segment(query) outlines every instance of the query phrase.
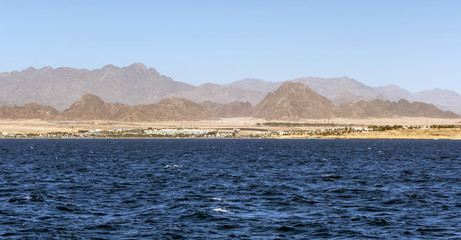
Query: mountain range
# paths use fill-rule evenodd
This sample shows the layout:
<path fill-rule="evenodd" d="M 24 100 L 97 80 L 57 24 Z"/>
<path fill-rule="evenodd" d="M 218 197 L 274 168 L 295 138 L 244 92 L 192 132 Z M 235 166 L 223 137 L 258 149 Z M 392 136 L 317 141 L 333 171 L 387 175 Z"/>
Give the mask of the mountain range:
<path fill-rule="evenodd" d="M 452 111 L 461 115 L 461 95 L 453 91 L 449 90 L 439 89 L 427 90 L 413 94 L 406 90 L 395 85 L 382 86 L 378 87 L 371 87 L 357 81 L 357 80 L 345 77 L 337 78 L 318 78 L 310 77 L 308 78 L 298 78 L 290 81 L 305 84 L 321 95 L 327 98 L 334 104 L 338 106 L 342 104 L 352 102 L 354 103 L 363 100 L 371 101 L 376 99 L 394 101 L 398 101 L 404 99 L 410 102 L 420 102 L 432 104 L 443 110 Z M 274 91 L 284 82 L 268 82 L 256 79 L 246 79 L 229 84 L 229 86 L 239 87 L 248 90 L 258 91 L 265 93 Z"/>
<path fill-rule="evenodd" d="M 347 103 L 337 106 L 324 97 L 314 91 L 307 85 L 297 82 L 284 82 L 276 91 L 268 93 L 262 101 L 254 107 L 248 102 L 235 102 L 224 104 L 207 101 L 198 103 L 185 99 L 175 97 L 162 99 L 160 102 L 151 104 L 141 104 L 132 106 L 120 103 L 107 103 L 94 94 L 86 94 L 67 109 L 61 112 L 49 106 L 45 106 L 35 103 L 30 103 L 21 107 L 15 106 L 6 106 L 0 107 L 0 119 L 23 119 L 66 120 L 106 120 L 130 122 L 167 121 L 198 120 L 207 120 L 228 117 L 250 117 L 271 120 L 325 119 L 335 117 L 361 118 L 372 117 L 422 117 L 445 118 L 456 118 L 460 116 L 452 112 L 440 110 L 433 105 L 419 102 L 411 103 L 402 99 L 397 102 L 385 100 L 360 101 L 356 103 Z"/>
<path fill-rule="evenodd" d="M 22 106 L 29 103 L 34 103 L 52 107 L 59 111 L 64 111 L 86 94 L 93 94 L 99 97 L 106 103 L 118 103 L 129 106 L 148 105 L 162 102 L 162 100 L 175 98 L 187 100 L 210 107 L 214 106 L 216 112 L 223 105 L 238 101 L 243 103 L 248 102 L 258 109 L 266 109 L 261 104 L 269 93 L 276 91 L 284 82 L 271 82 L 255 79 L 245 79 L 228 84 L 217 84 L 209 83 L 197 86 L 176 81 L 159 73 L 153 68 L 148 68 L 139 62 L 129 66 L 120 68 L 112 65 L 108 65 L 100 69 L 91 70 L 62 67 L 58 68 L 45 67 L 40 69 L 30 68 L 24 70 L 0 74 L 0 106 Z M 352 103 L 380 101 L 384 102 L 388 101 L 395 102 L 405 98 L 408 103 L 417 102 L 432 104 L 441 109 L 461 114 L 461 97 L 458 93 L 448 90 L 437 89 L 424 91 L 413 94 L 406 90 L 394 85 L 379 87 L 371 87 L 347 77 L 333 78 L 318 78 L 311 77 L 294 79 L 289 82 L 302 83 L 323 97 L 327 100 L 336 107 Z M 326 103 L 321 106 L 327 107 Z"/>

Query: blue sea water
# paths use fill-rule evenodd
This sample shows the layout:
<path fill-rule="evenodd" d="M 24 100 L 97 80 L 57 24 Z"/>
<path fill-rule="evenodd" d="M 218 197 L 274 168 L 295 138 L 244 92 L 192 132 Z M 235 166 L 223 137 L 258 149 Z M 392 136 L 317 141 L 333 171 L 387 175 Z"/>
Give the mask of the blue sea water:
<path fill-rule="evenodd" d="M 396 238 L 415 239 L 459 239 L 461 235 L 461 141 L 403 140 L 198 140 L 185 139 L 116 140 L 90 139 L 68 140 L 0 140 L 0 238 L 11 239 L 317 239 L 345 238 L 364 239 L 392 239 Z"/>

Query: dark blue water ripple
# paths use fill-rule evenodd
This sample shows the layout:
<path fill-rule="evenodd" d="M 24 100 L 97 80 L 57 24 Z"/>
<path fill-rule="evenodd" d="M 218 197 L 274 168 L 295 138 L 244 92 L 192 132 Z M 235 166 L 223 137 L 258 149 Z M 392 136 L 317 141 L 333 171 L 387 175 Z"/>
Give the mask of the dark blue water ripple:
<path fill-rule="evenodd" d="M 149 239 L 235 239 L 381 238 L 455 239 L 461 237 L 461 141 L 392 140 L 87 140 L 0 140 L 0 237 L 11 239 L 86 239 L 90 238 Z"/>

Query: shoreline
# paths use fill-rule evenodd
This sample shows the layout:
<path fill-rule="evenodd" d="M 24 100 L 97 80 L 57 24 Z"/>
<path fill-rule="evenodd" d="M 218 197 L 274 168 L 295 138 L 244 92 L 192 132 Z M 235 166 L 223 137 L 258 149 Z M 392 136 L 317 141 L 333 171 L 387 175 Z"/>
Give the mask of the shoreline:
<path fill-rule="evenodd" d="M 460 141 L 461 138 L 109 138 L 111 137 L 105 138 L 102 137 L 98 138 L 0 138 L 0 142 L 2 140 L 346 140 L 344 141 L 351 140 L 406 140 L 410 141 L 417 140 L 423 140 L 440 141 L 438 140 Z"/>
<path fill-rule="evenodd" d="M 261 139 L 396 139 L 409 140 L 414 139 L 429 140 L 446 139 L 461 140 L 461 119 L 405 118 L 375 119 L 313 119 L 293 122 L 271 121 L 249 118 L 230 118 L 217 120 L 201 121 L 138 122 L 126 123 L 94 120 L 84 121 L 63 121 L 59 122 L 39 120 L 0 120 L 0 139 Z"/>

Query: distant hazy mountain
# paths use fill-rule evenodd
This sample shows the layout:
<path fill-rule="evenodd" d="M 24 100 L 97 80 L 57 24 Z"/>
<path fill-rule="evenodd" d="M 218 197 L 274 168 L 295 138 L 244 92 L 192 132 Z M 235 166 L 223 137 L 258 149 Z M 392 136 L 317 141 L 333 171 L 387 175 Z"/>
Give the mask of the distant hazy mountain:
<path fill-rule="evenodd" d="M 195 89 L 194 86 L 179 82 L 174 81 L 170 78 L 159 74 L 155 69 L 151 68 L 147 69 L 143 64 L 138 63 L 125 67 L 119 68 L 112 65 L 108 65 L 100 69 L 90 71 L 85 69 L 61 68 L 56 68 L 46 67 L 41 69 L 29 68 L 23 71 L 18 72 L 4 73 L 0 75 L 0 101 L 10 102 L 16 105 L 23 105 L 27 103 L 33 102 L 54 107 L 59 110 L 63 110 L 79 99 L 84 95 L 89 93 L 97 95 L 107 102 L 119 102 L 127 104 L 138 104 L 145 101 L 148 98 L 158 101 L 172 93 Z"/>
<path fill-rule="evenodd" d="M 310 88 L 326 98 L 333 98 L 345 91 L 347 91 L 359 96 L 367 98 L 379 96 L 379 94 L 376 89 L 375 89 L 357 81 L 346 77 L 338 78 L 316 78 L 311 77 L 307 78 L 300 78 L 292 80 L 294 82 L 299 82 L 304 84 L 310 87 Z"/>
<path fill-rule="evenodd" d="M 438 89 L 425 91 L 419 93 L 413 94 L 406 90 L 395 85 L 391 85 L 378 87 L 371 87 L 352 79 L 346 77 L 338 78 L 321 78 L 310 77 L 306 78 L 300 78 L 292 80 L 294 82 L 299 82 L 308 86 L 316 92 L 332 101 L 335 105 L 339 105 L 350 102 L 354 103 L 362 100 L 371 101 L 375 99 L 397 101 L 401 99 L 405 99 L 411 102 L 416 101 L 432 104 L 441 109 L 450 111 L 461 114 L 461 96 L 455 92 L 447 90 Z M 262 80 L 250 79 L 245 79 L 226 85 L 236 86 L 250 90 L 257 91 L 264 93 L 273 91 L 284 82 L 266 82 Z"/>
<path fill-rule="evenodd" d="M 360 99 L 374 99 L 379 96 L 379 92 L 373 88 L 365 85 L 355 80 L 346 77 L 338 78 L 329 78 L 307 77 L 293 79 L 289 81 L 303 83 L 319 94 L 329 99 L 332 99 L 341 95 L 344 95 L 348 93 L 354 95 L 354 99 L 358 97 Z M 280 87 L 284 82 L 268 82 L 257 79 L 251 79 L 247 78 L 223 86 L 234 86 L 249 90 L 256 91 L 266 94 L 274 91 Z"/>
<path fill-rule="evenodd" d="M 53 107 L 61 111 L 65 109 L 86 94 L 95 94 L 106 102 L 117 102 L 129 105 L 147 104 L 156 103 L 165 98 L 178 97 L 199 103 L 207 101 L 226 104 L 236 101 L 248 102 L 255 105 L 262 101 L 267 94 L 276 90 L 281 86 L 283 82 L 268 82 L 257 79 L 246 79 L 223 85 L 209 83 L 198 86 L 198 87 L 177 81 L 162 75 L 152 68 L 146 68 L 141 62 L 125 67 L 120 68 L 109 64 L 101 69 L 92 70 L 68 68 L 56 68 L 46 67 L 39 69 L 31 68 L 18 72 L 0 73 L 0 106 L 22 105 L 33 102 Z M 461 114 L 461 96 L 453 91 L 437 89 L 413 94 L 395 85 L 380 87 L 371 87 L 347 77 L 333 78 L 303 77 L 291 81 L 303 83 L 308 86 L 317 93 L 327 98 L 337 106 L 350 102 L 355 103 L 363 100 L 370 101 L 376 99 L 397 101 L 403 98 L 410 102 L 417 101 L 433 104 L 439 108 L 452 111 Z"/>
<path fill-rule="evenodd" d="M 412 94 L 408 91 L 395 85 L 389 85 L 387 86 L 383 86 L 377 87 L 375 88 L 379 94 L 383 99 L 386 99 L 392 101 L 397 101 L 401 99 L 405 99 L 411 101 L 413 101 L 414 98 Z"/>
<path fill-rule="evenodd" d="M 283 82 L 267 82 L 259 79 L 255 79 L 248 78 L 238 81 L 237 81 L 223 86 L 237 87 L 248 90 L 255 91 L 262 93 L 263 95 L 259 101 L 258 102 L 263 99 L 265 95 L 278 89 Z"/>
<path fill-rule="evenodd" d="M 449 90 L 437 89 L 432 90 L 428 90 L 417 93 L 413 95 L 413 99 L 417 101 L 434 104 L 441 109 L 446 110 L 453 111 L 461 115 L 461 95 L 453 91 Z"/>
<path fill-rule="evenodd" d="M 402 99 L 397 102 L 392 102 L 388 100 L 384 100 L 360 101 L 356 103 L 347 103 L 340 106 L 335 106 L 326 98 L 318 94 L 307 86 L 301 83 L 285 82 L 281 87 L 274 92 L 267 95 L 265 99 L 254 108 L 254 117 L 272 120 L 289 120 L 329 118 L 334 117 L 361 118 L 376 117 L 376 118 L 385 117 L 420 117 L 443 118 L 456 118 L 460 116 L 452 112 L 440 110 L 433 105 L 419 102 L 415 102 L 411 103 Z"/>
<path fill-rule="evenodd" d="M 374 97 L 368 98 L 368 99 L 362 96 L 358 96 L 348 91 L 344 91 L 334 97 L 329 99 L 332 103 L 338 106 L 343 104 L 346 103 L 354 103 L 358 102 L 362 100 L 373 100 L 376 98 Z"/>
<path fill-rule="evenodd" d="M 449 118 L 456 118 L 460 116 L 450 112 L 441 110 L 430 104 L 417 102 L 411 103 L 405 100 L 394 102 L 386 100 L 360 101 L 356 103 L 347 103 L 337 107 L 326 98 L 318 94 L 303 83 L 284 82 L 276 91 L 268 93 L 264 99 L 254 107 L 248 102 L 235 102 L 227 104 L 214 103 L 207 101 L 199 104 L 186 99 L 178 98 L 167 98 L 153 104 L 143 104 L 131 106 L 119 103 L 107 103 L 95 95 L 87 94 L 73 104 L 63 112 L 58 112 L 55 108 L 34 103 L 27 104 L 21 107 L 15 106 L 6 106 L 0 107 L 0 119 L 32 119 L 55 120 L 106 120 L 130 122 L 199 120 L 216 119 L 227 117 L 235 117 L 250 116 L 272 120 L 285 120 L 289 121 L 307 119 L 322 119 L 334 117 L 364 118 L 371 117 L 399 117 L 403 116 L 416 117 Z"/>
<path fill-rule="evenodd" d="M 227 104 L 223 104 L 207 101 L 203 102 L 199 104 L 204 107 L 213 117 L 220 118 L 244 117 L 248 117 L 251 116 L 253 110 L 253 106 L 248 102 L 234 102 Z"/>
<path fill-rule="evenodd" d="M 347 103 L 338 107 L 332 104 L 329 100 L 315 92 L 306 85 L 300 83 L 286 82 L 274 92 L 267 95 L 263 101 L 254 107 L 254 117 L 272 120 L 288 120 L 311 119 L 338 117 L 358 118 L 377 117 L 400 117 L 404 116 L 411 117 L 455 118 L 460 117 L 454 113 L 441 110 L 430 104 L 418 102 L 411 103 L 403 99 L 396 102 L 385 100 L 360 101 L 356 103 Z"/>
<path fill-rule="evenodd" d="M 237 101 L 249 102 L 252 104 L 256 104 L 260 102 L 264 97 L 265 93 L 258 91 L 251 90 L 247 89 L 243 89 L 235 86 L 226 86 L 209 83 L 205 83 L 192 90 L 176 93 L 170 94 L 173 96 L 187 99 L 198 103 L 208 101 L 225 104 Z"/>
<path fill-rule="evenodd" d="M 13 105 L 8 102 L 0 101 L 0 107 L 5 106 L 11 106 Z"/>

